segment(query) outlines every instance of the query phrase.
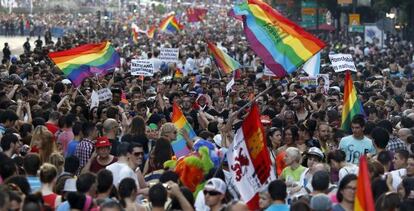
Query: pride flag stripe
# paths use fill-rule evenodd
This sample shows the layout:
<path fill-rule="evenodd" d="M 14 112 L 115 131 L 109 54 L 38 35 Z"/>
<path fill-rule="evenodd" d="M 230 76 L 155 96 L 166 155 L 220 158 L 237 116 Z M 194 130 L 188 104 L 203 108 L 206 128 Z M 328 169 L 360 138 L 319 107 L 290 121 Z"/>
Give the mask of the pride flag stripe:
<path fill-rule="evenodd" d="M 349 71 L 347 71 L 345 77 L 344 91 L 343 104 L 342 113 L 341 124 L 341 128 L 345 131 L 349 132 L 351 131 L 350 124 L 351 126 L 351 121 L 354 116 L 360 114 L 364 115 L 364 112 L 362 104 L 359 99 L 358 99 L 356 90 L 353 84 L 353 81 L 351 75 Z"/>
<path fill-rule="evenodd" d="M 183 25 L 180 24 L 174 15 L 171 15 L 162 20 L 159 26 L 159 27 L 161 31 L 178 32 L 182 30 L 183 29 Z"/>
<path fill-rule="evenodd" d="M 256 0 L 249 0 L 245 3 L 235 6 L 229 14 L 238 19 L 243 20 L 244 31 L 252 49 L 261 57 L 267 67 L 278 76 L 282 77 L 296 70 L 305 62 L 323 48 L 326 45 L 321 41 L 301 28 L 293 22 L 284 17 L 278 12 L 262 1 Z"/>
<path fill-rule="evenodd" d="M 173 105 L 173 111 L 172 118 L 171 118 L 173 123 L 179 132 L 182 128 L 183 129 L 187 132 L 190 138 L 191 139 L 195 137 L 196 135 L 190 124 L 189 124 L 184 115 L 179 107 L 175 102 Z M 184 156 L 190 153 L 190 149 L 188 149 L 186 142 L 186 141 L 180 133 L 178 133 L 177 138 L 176 140 L 171 143 L 174 152 L 177 158 Z"/>
<path fill-rule="evenodd" d="M 237 61 L 232 58 L 227 54 L 216 46 L 210 42 L 208 42 L 208 48 L 211 54 L 220 68 L 226 73 L 230 73 L 235 70 L 241 68 L 241 66 Z"/>
<path fill-rule="evenodd" d="M 71 80 L 74 86 L 79 86 L 85 78 L 92 76 L 95 74 L 107 74 L 116 67 L 120 67 L 120 57 L 119 55 L 112 46 L 110 42 L 103 42 L 98 44 L 88 44 L 64 51 L 57 52 L 53 52 L 48 55 L 51 59 L 57 66 L 65 75 L 69 80 Z"/>

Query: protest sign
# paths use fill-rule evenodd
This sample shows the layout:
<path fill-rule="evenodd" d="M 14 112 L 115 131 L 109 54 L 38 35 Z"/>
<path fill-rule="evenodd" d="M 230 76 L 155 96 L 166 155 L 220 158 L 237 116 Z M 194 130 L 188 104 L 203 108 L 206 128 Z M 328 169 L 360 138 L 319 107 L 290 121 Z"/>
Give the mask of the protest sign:
<path fill-rule="evenodd" d="M 158 59 L 167 63 L 173 63 L 178 61 L 179 55 L 179 49 L 177 48 L 161 48 L 160 51 L 160 55 L 159 53 Z"/>
<path fill-rule="evenodd" d="M 316 88 L 318 84 L 317 79 L 318 78 L 313 76 L 310 76 L 306 77 L 301 77 L 299 78 L 300 84 L 303 88 Z"/>
<path fill-rule="evenodd" d="M 154 67 L 153 63 L 149 60 L 140 59 L 136 59 L 131 61 L 131 75 L 136 75 L 149 76 L 153 76 L 154 71 Z"/>
<path fill-rule="evenodd" d="M 347 70 L 353 71 L 355 72 L 357 71 L 351 54 L 330 54 L 329 57 L 332 64 L 332 66 L 335 72 L 341 72 Z"/>
<path fill-rule="evenodd" d="M 317 90 L 321 93 L 327 93 L 329 89 L 330 82 L 329 79 L 329 75 L 327 74 L 318 74 L 317 76 L 316 74 L 317 82 Z"/>
<path fill-rule="evenodd" d="M 93 107 L 98 107 L 99 105 L 99 97 L 98 93 L 93 90 L 91 96 L 91 102 L 90 109 L 95 108 Z"/>
<path fill-rule="evenodd" d="M 99 102 L 105 101 L 107 100 L 111 100 L 112 98 L 112 93 L 109 88 L 104 88 L 102 89 L 101 89 L 97 91 L 98 95 Z"/>

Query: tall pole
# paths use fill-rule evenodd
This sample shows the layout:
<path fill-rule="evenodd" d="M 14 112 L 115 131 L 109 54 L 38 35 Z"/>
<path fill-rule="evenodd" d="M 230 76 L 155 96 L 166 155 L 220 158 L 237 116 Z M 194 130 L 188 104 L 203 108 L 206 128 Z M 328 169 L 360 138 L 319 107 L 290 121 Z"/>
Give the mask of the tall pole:
<path fill-rule="evenodd" d="M 316 33 L 320 32 L 319 31 L 319 14 L 320 16 L 319 11 L 319 0 L 316 0 Z"/>

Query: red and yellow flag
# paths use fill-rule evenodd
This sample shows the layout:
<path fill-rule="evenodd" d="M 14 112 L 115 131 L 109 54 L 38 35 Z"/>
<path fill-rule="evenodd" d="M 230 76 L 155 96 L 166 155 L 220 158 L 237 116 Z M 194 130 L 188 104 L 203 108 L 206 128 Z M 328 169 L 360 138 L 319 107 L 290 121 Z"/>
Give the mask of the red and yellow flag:
<path fill-rule="evenodd" d="M 354 211 L 375 211 L 375 209 L 372 191 L 371 187 L 371 183 L 369 173 L 366 157 L 361 155 L 359 163 L 359 172 L 357 182 L 357 187 L 355 195 Z"/>

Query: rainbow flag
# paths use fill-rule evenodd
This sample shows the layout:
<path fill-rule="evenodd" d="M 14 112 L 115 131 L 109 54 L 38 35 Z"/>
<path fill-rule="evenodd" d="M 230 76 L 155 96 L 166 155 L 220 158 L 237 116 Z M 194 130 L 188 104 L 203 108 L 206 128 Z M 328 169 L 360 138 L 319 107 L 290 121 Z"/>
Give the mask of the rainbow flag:
<path fill-rule="evenodd" d="M 126 95 L 124 91 L 122 89 L 121 97 L 121 101 L 119 101 L 123 104 L 128 104 L 129 102 L 126 97 Z"/>
<path fill-rule="evenodd" d="M 172 121 L 177 129 L 177 131 L 179 131 L 184 128 L 187 132 L 190 138 L 191 139 L 195 137 L 196 135 L 190 124 L 189 124 L 184 115 L 179 107 L 176 103 L 173 103 L 173 108 Z M 177 135 L 177 139 L 171 143 L 174 152 L 177 158 L 184 156 L 190 153 L 190 149 L 188 148 L 185 140 L 182 135 L 179 132 Z"/>
<path fill-rule="evenodd" d="M 112 71 L 116 67 L 120 67 L 120 57 L 113 47 L 110 42 L 106 41 L 98 44 L 87 44 L 71 49 L 65 51 L 53 52 L 49 53 L 48 55 L 50 58 L 64 74 L 71 81 L 75 87 L 79 86 L 85 78 L 97 75 L 104 75 Z"/>
<path fill-rule="evenodd" d="M 355 199 L 354 207 L 354 211 L 375 211 L 375 209 L 372 191 L 371 187 L 371 183 L 369 173 L 367 162 L 365 155 L 360 156 L 359 166 L 359 170 L 356 188 Z"/>
<path fill-rule="evenodd" d="M 153 39 L 155 36 L 156 38 L 156 31 L 157 27 L 156 26 L 152 26 L 147 30 L 146 34 L 148 38 Z"/>
<path fill-rule="evenodd" d="M 227 74 L 231 73 L 232 72 L 237 69 L 241 69 L 241 65 L 235 60 L 223 51 L 216 46 L 210 42 L 207 42 L 209 51 L 212 56 L 215 60 L 218 66 Z"/>
<path fill-rule="evenodd" d="M 174 15 L 170 15 L 162 20 L 159 26 L 159 29 L 162 31 L 166 31 L 174 33 L 177 32 L 181 31 L 184 28 L 183 25 L 180 24 Z"/>
<path fill-rule="evenodd" d="M 351 124 L 352 118 L 356 115 L 363 115 L 365 116 L 362 104 L 358 98 L 356 89 L 353 83 L 352 76 L 351 78 L 351 73 L 347 70 L 345 77 L 344 91 L 343 102 L 342 114 L 341 125 L 341 129 L 347 132 L 351 132 Z"/>
<path fill-rule="evenodd" d="M 262 1 L 258 0 L 248 0 L 248 1 L 234 7 L 228 14 L 238 19 L 242 18 L 244 31 L 251 48 L 255 51 L 258 56 L 261 57 L 267 67 L 279 77 L 282 77 L 295 71 L 305 62 L 318 52 L 325 47 L 324 43 L 288 19 L 284 17 L 277 11 Z"/>
<path fill-rule="evenodd" d="M 138 43 L 138 39 L 139 27 L 134 23 L 132 23 L 131 26 L 131 33 L 132 41 L 136 44 Z"/>
<path fill-rule="evenodd" d="M 179 68 L 176 68 L 174 75 L 173 79 L 174 78 L 183 78 L 184 76 L 182 72 Z"/>

